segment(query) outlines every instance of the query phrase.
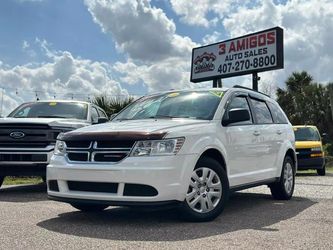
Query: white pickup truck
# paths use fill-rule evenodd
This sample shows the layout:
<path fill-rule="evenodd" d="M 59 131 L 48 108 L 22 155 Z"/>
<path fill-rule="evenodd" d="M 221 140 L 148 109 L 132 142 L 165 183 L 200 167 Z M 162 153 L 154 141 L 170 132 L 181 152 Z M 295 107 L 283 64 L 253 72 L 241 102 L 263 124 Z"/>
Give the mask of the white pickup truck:
<path fill-rule="evenodd" d="M 53 152 L 56 139 L 59 133 L 70 131 L 75 129 L 93 124 L 102 123 L 108 120 L 106 113 L 100 108 L 93 104 L 87 102 L 77 101 L 71 101 L 53 100 L 51 101 L 40 101 L 24 103 L 18 107 L 5 118 L 0 118 L 0 187 L 5 176 L 41 176 L 45 181 L 46 171 L 46 167 L 49 162 Z"/>

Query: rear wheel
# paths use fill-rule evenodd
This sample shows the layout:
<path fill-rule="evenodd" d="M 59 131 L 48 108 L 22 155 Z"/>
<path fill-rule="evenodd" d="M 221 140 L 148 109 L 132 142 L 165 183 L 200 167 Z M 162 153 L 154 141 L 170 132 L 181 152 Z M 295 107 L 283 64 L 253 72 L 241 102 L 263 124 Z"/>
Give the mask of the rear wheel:
<path fill-rule="evenodd" d="M 0 188 L 4 180 L 5 176 L 0 176 Z"/>
<path fill-rule="evenodd" d="M 109 206 L 105 205 L 91 204 L 74 203 L 71 203 L 72 206 L 77 209 L 84 212 L 96 212 L 101 211 L 107 208 Z"/>
<path fill-rule="evenodd" d="M 270 185 L 270 187 L 272 195 L 275 199 L 282 200 L 290 200 L 293 194 L 295 182 L 295 171 L 294 162 L 290 156 L 286 156 L 284 160 L 282 171 L 279 182 L 274 183 Z"/>
<path fill-rule="evenodd" d="M 229 188 L 228 178 L 223 168 L 220 163 L 213 159 L 205 157 L 199 160 L 195 168 L 192 173 L 190 182 L 186 196 L 186 198 L 182 206 L 182 213 L 184 218 L 188 220 L 200 222 L 213 220 L 219 215 L 220 215 L 224 208 L 228 198 Z"/>
<path fill-rule="evenodd" d="M 317 169 L 317 174 L 321 176 L 325 176 L 326 174 L 326 166 L 325 166 L 321 169 Z"/>

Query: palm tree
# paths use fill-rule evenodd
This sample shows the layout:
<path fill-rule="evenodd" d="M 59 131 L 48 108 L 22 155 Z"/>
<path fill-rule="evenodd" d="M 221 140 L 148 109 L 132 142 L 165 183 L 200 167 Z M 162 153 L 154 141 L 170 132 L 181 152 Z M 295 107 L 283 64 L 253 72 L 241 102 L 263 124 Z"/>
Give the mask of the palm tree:
<path fill-rule="evenodd" d="M 102 94 L 101 95 L 95 96 L 92 102 L 93 103 L 98 106 L 102 108 L 106 112 L 109 117 L 113 114 L 118 113 L 124 108 L 134 101 L 134 98 L 129 96 L 129 97 L 124 98 L 119 96 L 113 97 L 107 97 L 106 95 Z"/>

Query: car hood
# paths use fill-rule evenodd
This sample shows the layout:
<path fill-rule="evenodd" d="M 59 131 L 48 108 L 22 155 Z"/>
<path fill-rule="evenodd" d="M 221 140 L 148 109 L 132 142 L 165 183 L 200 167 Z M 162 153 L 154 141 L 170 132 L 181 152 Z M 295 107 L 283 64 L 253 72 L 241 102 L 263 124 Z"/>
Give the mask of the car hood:
<path fill-rule="evenodd" d="M 167 132 L 185 126 L 188 128 L 190 126 L 195 126 L 199 124 L 208 123 L 209 121 L 198 120 L 190 119 L 180 119 L 151 119 L 137 120 L 117 121 L 96 125 L 91 126 L 79 129 L 77 132 L 136 132 L 134 131 L 140 132 L 144 132 L 149 133 L 154 132 L 158 132 L 162 131 Z"/>
<path fill-rule="evenodd" d="M 75 119 L 54 118 L 1 118 L 0 121 L 0 125 L 3 124 L 35 124 L 39 124 L 48 125 L 52 127 L 59 127 L 74 128 L 78 128 L 89 125 L 87 121 Z"/>

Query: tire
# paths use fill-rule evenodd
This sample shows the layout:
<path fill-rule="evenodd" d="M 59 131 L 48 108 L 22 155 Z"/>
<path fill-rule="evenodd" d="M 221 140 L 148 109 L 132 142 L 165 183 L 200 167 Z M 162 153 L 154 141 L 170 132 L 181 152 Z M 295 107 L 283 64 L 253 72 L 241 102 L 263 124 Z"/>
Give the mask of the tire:
<path fill-rule="evenodd" d="M 76 203 L 71 203 L 71 207 L 72 206 L 77 209 L 83 212 L 97 212 L 102 211 L 108 207 L 107 205 L 90 204 Z"/>
<path fill-rule="evenodd" d="M 295 181 L 295 169 L 294 162 L 290 156 L 286 156 L 284 160 L 284 161 L 281 173 L 280 180 L 277 182 L 270 185 L 270 187 L 271 193 L 274 198 L 278 200 L 287 200 L 291 199 L 292 196 L 294 191 Z"/>
<path fill-rule="evenodd" d="M 220 163 L 211 158 L 203 157 L 197 163 L 192 173 L 191 179 L 185 199 L 181 206 L 181 210 L 182 216 L 185 220 L 199 222 L 211 221 L 221 214 L 227 202 L 229 194 L 229 182 L 225 171 Z"/>
<path fill-rule="evenodd" d="M 0 188 L 4 180 L 5 176 L 0 176 Z"/>
<path fill-rule="evenodd" d="M 321 176 L 325 176 L 326 174 L 326 166 L 325 166 L 321 169 L 317 169 L 317 174 Z"/>

